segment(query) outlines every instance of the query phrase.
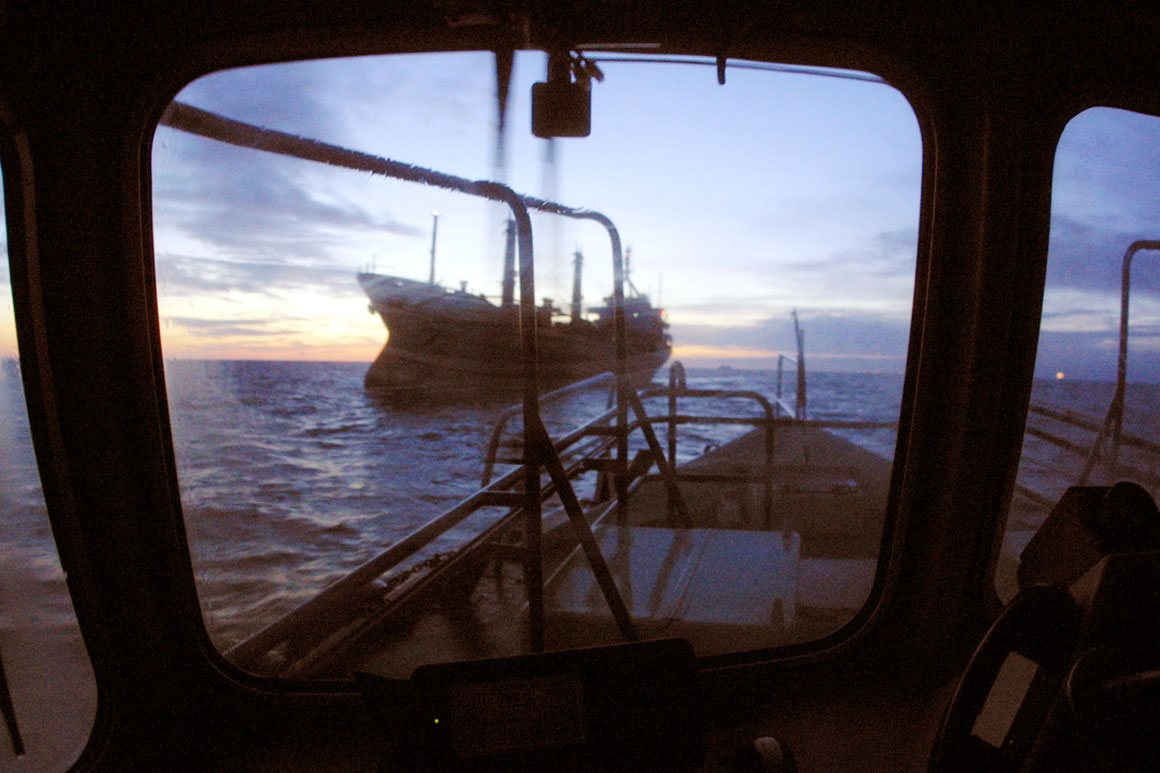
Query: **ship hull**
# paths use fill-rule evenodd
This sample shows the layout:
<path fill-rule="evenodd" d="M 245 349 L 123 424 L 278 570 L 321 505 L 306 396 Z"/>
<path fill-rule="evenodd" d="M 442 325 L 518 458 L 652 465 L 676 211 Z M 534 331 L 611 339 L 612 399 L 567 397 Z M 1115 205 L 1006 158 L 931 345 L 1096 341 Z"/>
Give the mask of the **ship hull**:
<path fill-rule="evenodd" d="M 371 309 L 380 315 L 388 331 L 388 341 L 365 375 L 366 387 L 437 394 L 511 395 L 520 393 L 524 377 L 518 308 L 495 306 L 479 296 L 427 289 L 384 281 L 373 282 L 366 274 L 359 279 L 371 300 Z M 610 314 L 596 321 L 552 322 L 546 309 L 537 309 L 538 381 L 541 391 L 556 388 L 615 368 L 615 347 Z M 649 308 L 629 315 L 627 330 L 628 371 L 634 386 L 646 385 L 671 354 L 671 344 L 659 311 Z"/>

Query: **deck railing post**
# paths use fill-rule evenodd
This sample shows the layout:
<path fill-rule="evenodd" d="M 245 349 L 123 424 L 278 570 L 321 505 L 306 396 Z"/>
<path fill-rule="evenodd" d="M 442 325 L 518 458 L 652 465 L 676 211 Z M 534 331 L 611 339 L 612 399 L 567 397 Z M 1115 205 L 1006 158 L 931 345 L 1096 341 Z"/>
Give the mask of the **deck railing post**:
<path fill-rule="evenodd" d="M 676 420 L 678 409 L 678 391 L 683 391 L 686 387 L 686 376 L 682 362 L 674 361 L 670 367 L 669 376 L 668 407 L 667 439 L 669 464 L 675 469 L 677 464 L 678 424 Z M 666 495 L 666 519 L 669 526 L 675 525 L 677 501 L 670 490 Z"/>
<path fill-rule="evenodd" d="M 692 522 L 686 504 L 680 492 L 675 472 L 675 466 L 666 459 L 661 449 L 650 419 L 645 411 L 639 396 L 630 389 L 627 394 L 641 430 L 652 453 L 666 487 L 668 500 L 674 505 L 682 525 L 686 527 L 692 527 Z"/>
<path fill-rule="evenodd" d="M 793 315 L 795 333 L 797 348 L 797 389 L 795 419 L 805 420 L 807 416 L 807 393 L 804 351 L 804 333 L 800 326 L 795 309 Z"/>
<path fill-rule="evenodd" d="M 1103 443 L 1110 438 L 1110 450 L 1105 464 L 1114 474 L 1117 467 L 1121 440 L 1125 400 L 1129 326 L 1130 273 L 1132 260 L 1137 252 L 1145 250 L 1160 250 L 1160 240 L 1138 240 L 1129 245 L 1123 257 L 1121 279 L 1121 306 L 1116 387 L 1102 427 L 1092 447 L 1079 481 L 1080 486 L 1085 484 L 1096 463 L 1099 459 Z"/>

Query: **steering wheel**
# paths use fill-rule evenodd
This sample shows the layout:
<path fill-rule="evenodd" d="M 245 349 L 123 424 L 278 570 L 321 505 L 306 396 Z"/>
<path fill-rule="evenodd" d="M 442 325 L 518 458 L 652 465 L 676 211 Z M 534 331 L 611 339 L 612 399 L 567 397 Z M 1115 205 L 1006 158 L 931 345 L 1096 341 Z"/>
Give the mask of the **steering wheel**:
<path fill-rule="evenodd" d="M 1059 585 L 1032 586 L 1023 590 L 999 616 L 972 656 L 943 718 L 928 767 L 934 773 L 957 771 L 1068 771 L 1153 769 L 1160 750 L 1160 646 L 1155 631 L 1160 615 L 1160 552 L 1133 552 L 1106 556 L 1069 589 Z"/>
<path fill-rule="evenodd" d="M 955 771 L 1021 771 L 1050 713 L 1070 667 L 1081 621 L 1080 608 L 1071 594 L 1062 586 L 1031 586 L 1017 595 L 991 627 L 971 658 L 944 716 L 930 760 L 929 770 L 944 773 Z"/>

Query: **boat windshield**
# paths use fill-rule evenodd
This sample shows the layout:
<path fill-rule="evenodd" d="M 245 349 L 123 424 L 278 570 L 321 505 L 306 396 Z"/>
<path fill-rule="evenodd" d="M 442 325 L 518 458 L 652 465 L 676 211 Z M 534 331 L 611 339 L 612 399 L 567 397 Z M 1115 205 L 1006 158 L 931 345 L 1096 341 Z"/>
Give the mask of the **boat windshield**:
<path fill-rule="evenodd" d="M 1050 243 L 1034 384 L 1020 464 L 995 579 L 998 594 L 1005 603 L 1017 593 L 1020 555 L 1068 486 L 1105 487 L 1124 480 L 1137 483 L 1155 497 L 1160 491 L 1160 444 L 1156 443 L 1160 421 L 1157 385 L 1160 380 L 1160 266 L 1160 235 L 1155 206 L 1160 187 L 1160 118 L 1103 106 L 1083 111 L 1068 123 L 1057 145 L 1053 177 Z M 1087 544 L 1094 547 L 1094 534 L 1088 533 Z"/>
<path fill-rule="evenodd" d="M 914 112 L 901 92 L 870 74 L 729 60 L 720 72 L 714 59 L 573 51 L 570 64 L 592 97 L 589 137 L 542 139 L 532 134 L 532 85 L 546 78 L 544 52 L 432 53 L 296 62 L 215 72 L 191 83 L 177 97 L 156 131 L 152 154 L 154 241 L 161 334 L 182 508 L 207 631 L 226 658 L 250 672 L 299 677 L 344 676 L 358 669 L 406 677 L 420 663 L 658 636 L 685 636 L 704 658 L 814 643 L 841 631 L 867 602 L 876 573 L 899 415 L 915 274 L 923 146 Z M 564 389 L 536 411 L 508 410 L 527 398 L 533 328 L 538 395 Z"/>

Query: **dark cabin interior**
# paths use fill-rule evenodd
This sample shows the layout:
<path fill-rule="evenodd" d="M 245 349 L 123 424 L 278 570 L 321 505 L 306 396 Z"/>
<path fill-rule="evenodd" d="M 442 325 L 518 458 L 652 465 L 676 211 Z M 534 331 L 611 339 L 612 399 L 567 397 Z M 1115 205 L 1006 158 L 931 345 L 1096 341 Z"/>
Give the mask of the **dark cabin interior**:
<path fill-rule="evenodd" d="M 843 629 L 818 641 L 674 665 L 702 718 L 704 743 L 677 754 L 689 717 L 672 716 L 642 744 L 674 755 L 633 760 L 691 770 L 759 769 L 749 752 L 755 737 L 774 736 L 791 747 L 800 770 L 1146 769 L 1155 745 L 1155 695 L 1160 655 L 1148 634 L 1159 575 L 1150 498 L 1120 493 L 1059 503 L 1021 572 L 1056 584 L 1023 593 L 1005 612 L 994 579 L 1028 419 L 1047 270 L 1054 156 L 1060 135 L 1073 116 L 1094 105 L 1160 115 L 1159 18 L 1151 5 L 1090 6 L 893 3 L 620 3 L 351 2 L 323 4 L 281 0 L 230 3 L 202 0 L 164 8 L 117 2 L 90 7 L 0 3 L 0 161 L 3 165 L 8 254 L 23 388 L 48 517 L 96 683 L 96 716 L 74 769 L 395 770 L 417 765 L 408 717 L 414 695 L 400 686 L 257 676 L 228 663 L 207 635 L 190 562 L 165 383 L 152 235 L 151 140 L 165 109 L 184 84 L 211 71 L 269 62 L 403 52 L 550 48 L 570 42 L 659 41 L 664 52 L 872 72 L 902 92 L 915 110 L 923 145 L 917 263 L 902 402 L 876 577 L 868 603 Z M 1055 679 L 1028 700 L 1022 715 L 1027 737 L 980 751 L 972 728 L 1005 657 L 1019 649 Z M 1099 648 L 1131 655 L 1109 663 L 1084 654 Z M 552 770 L 547 760 L 531 755 L 525 764 Z M 473 678 L 448 672 L 432 680 Z"/>

